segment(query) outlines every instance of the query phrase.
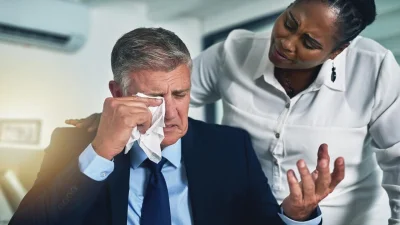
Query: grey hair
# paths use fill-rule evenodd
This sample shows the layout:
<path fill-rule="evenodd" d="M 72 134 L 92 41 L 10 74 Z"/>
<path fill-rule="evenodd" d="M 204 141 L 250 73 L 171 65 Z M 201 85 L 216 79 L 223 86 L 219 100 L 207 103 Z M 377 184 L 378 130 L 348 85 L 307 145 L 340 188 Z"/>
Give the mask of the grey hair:
<path fill-rule="evenodd" d="M 186 64 L 191 71 L 192 65 L 192 60 L 189 52 L 186 46 L 178 36 L 172 32 L 162 28 L 138 28 L 123 35 L 115 44 L 111 56 L 111 63 L 114 79 L 120 86 L 124 95 L 127 95 L 130 79 L 129 74 L 144 70 L 170 72 L 182 64 Z"/>

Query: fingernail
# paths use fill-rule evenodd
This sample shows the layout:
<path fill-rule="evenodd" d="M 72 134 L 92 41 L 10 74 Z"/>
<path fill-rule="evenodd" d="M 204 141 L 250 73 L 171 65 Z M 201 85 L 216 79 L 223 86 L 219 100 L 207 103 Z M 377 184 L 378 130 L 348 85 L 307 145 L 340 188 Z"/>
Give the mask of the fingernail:
<path fill-rule="evenodd" d="M 290 170 L 289 173 L 292 177 L 292 179 L 296 180 L 297 179 L 295 174 L 294 171 Z"/>
<path fill-rule="evenodd" d="M 305 166 L 305 162 L 302 160 L 300 160 L 299 163 L 299 167 L 304 168 Z"/>
<path fill-rule="evenodd" d="M 338 161 L 338 165 L 343 165 L 344 163 L 344 161 L 341 157 Z"/>
<path fill-rule="evenodd" d="M 318 157 L 322 157 L 324 152 L 324 150 L 322 146 L 323 145 L 321 145 L 318 150 Z"/>

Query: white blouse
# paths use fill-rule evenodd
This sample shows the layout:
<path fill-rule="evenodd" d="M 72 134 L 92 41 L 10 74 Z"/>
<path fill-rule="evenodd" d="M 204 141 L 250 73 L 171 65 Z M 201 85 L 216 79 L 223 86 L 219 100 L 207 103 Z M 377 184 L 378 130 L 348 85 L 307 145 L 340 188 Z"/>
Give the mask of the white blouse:
<path fill-rule="evenodd" d="M 296 169 L 296 161 L 304 158 L 311 171 L 316 167 L 318 146 L 323 143 L 328 143 L 332 170 L 333 160 L 340 156 L 345 157 L 346 169 L 345 178 L 332 194 L 320 203 L 323 214 L 324 225 L 379 225 L 400 223 L 400 68 L 392 53 L 374 41 L 363 37 L 357 37 L 346 50 L 341 53 L 334 61 L 336 68 L 337 78 L 335 82 L 331 81 L 332 60 L 328 60 L 322 67 L 317 79 L 308 88 L 291 99 L 285 93 L 283 88 L 274 76 L 274 65 L 269 61 L 268 54 L 270 42 L 270 33 L 255 33 L 237 29 L 231 33 L 225 42 L 214 45 L 204 52 L 194 60 L 192 79 L 191 104 L 196 107 L 222 99 L 223 107 L 223 124 L 243 128 L 250 133 L 254 148 L 276 198 L 280 202 L 289 194 L 286 173 L 289 169 Z"/>

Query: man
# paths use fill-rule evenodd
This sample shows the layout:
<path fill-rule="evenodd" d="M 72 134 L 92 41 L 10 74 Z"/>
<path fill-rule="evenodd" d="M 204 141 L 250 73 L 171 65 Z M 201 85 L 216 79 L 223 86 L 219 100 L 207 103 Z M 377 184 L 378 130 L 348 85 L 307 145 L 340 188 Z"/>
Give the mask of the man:
<path fill-rule="evenodd" d="M 322 220 L 316 204 L 327 196 L 344 177 L 344 163 L 342 158 L 336 161 L 332 176 L 329 171 L 329 157 L 326 145 L 321 146 L 319 153 L 319 163 L 316 171 L 311 175 L 302 159 L 297 165 L 303 182 L 298 182 L 293 171 L 288 171 L 289 185 L 291 192 L 280 207 L 273 196 L 250 142 L 249 136 L 245 131 L 235 128 L 207 124 L 188 118 L 190 95 L 190 80 L 191 60 L 189 52 L 183 42 L 173 33 L 164 29 L 140 28 L 127 33 L 117 41 L 112 53 L 112 68 L 115 79 L 108 84 L 113 97 L 105 100 L 102 114 L 97 132 L 90 133 L 76 128 L 66 128 L 56 129 L 34 186 L 21 203 L 10 224 L 39 225 L 67 224 L 158 225 L 183 224 L 207 225 L 280 224 L 319 224 Z M 135 97 L 138 92 L 153 96 L 163 96 L 165 103 L 165 119 L 164 138 L 161 144 L 163 159 L 159 164 L 152 163 L 136 143 L 127 154 L 122 153 L 135 126 L 143 133 L 151 126 L 152 116 L 148 107 L 161 105 L 162 101 L 156 99 Z M 294 220 L 307 222 L 300 223 Z"/>

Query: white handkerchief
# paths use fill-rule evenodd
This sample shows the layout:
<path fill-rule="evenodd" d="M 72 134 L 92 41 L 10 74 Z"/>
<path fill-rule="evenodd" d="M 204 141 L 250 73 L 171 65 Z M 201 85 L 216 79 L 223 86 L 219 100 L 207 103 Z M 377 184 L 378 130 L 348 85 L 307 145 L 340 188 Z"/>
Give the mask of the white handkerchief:
<path fill-rule="evenodd" d="M 136 126 L 133 130 L 131 136 L 126 145 L 125 154 L 127 154 L 132 147 L 135 141 L 138 141 L 139 146 L 141 147 L 150 160 L 156 163 L 160 162 L 162 158 L 160 144 L 164 138 L 164 134 L 163 129 L 165 125 L 164 123 L 165 111 L 165 102 L 163 97 L 153 97 L 145 95 L 141 93 L 137 93 L 136 96 L 143 97 L 161 99 L 163 101 L 161 105 L 156 107 L 148 107 L 152 114 L 152 123 L 151 127 L 147 130 L 145 134 L 141 134 Z"/>

